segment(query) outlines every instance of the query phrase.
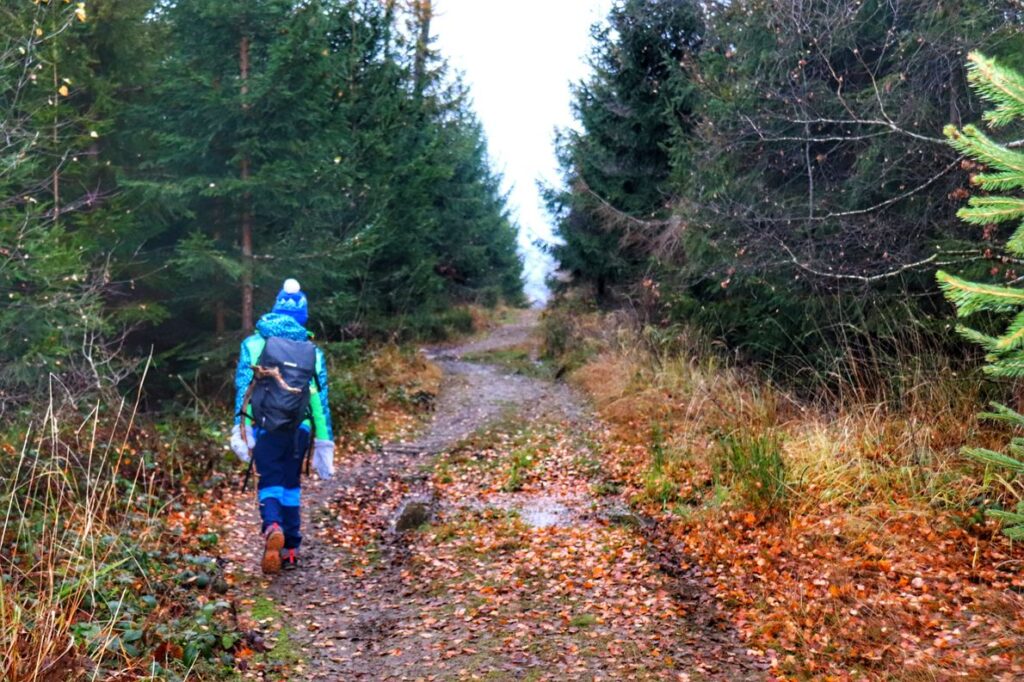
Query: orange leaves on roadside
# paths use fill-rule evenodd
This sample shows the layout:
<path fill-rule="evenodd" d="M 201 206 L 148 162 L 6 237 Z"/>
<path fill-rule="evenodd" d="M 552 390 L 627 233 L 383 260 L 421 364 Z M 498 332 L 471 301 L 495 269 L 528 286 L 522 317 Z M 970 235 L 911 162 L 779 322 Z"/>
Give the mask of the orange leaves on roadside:
<path fill-rule="evenodd" d="M 153 653 L 153 659 L 158 662 L 165 663 L 172 659 L 181 660 L 184 655 L 184 650 L 180 645 L 165 641 L 157 646 Z"/>
<path fill-rule="evenodd" d="M 707 411 L 693 398 L 674 404 L 670 394 L 655 402 L 657 375 L 643 375 L 648 367 L 627 353 L 605 353 L 584 366 L 573 378 L 593 397 L 601 414 L 613 426 L 600 434 L 601 471 L 654 521 L 653 534 L 661 547 L 682 554 L 679 564 L 698 563 L 714 597 L 750 646 L 774 661 L 773 671 L 783 679 L 918 678 L 1024 679 L 1024 550 L 993 534 L 990 527 L 970 524 L 956 513 L 934 509 L 897 490 L 879 500 L 842 499 L 830 504 L 813 481 L 808 483 L 801 502 L 776 515 L 746 509 L 738 498 L 715 499 L 720 490 L 710 464 L 715 428 L 729 431 L 751 421 L 725 414 L 718 403 L 744 408 L 742 387 L 728 386 L 729 374 L 687 377 L 713 381 L 725 391 Z M 680 453 L 663 485 L 652 492 L 651 424 L 658 424 L 663 441 Z"/>

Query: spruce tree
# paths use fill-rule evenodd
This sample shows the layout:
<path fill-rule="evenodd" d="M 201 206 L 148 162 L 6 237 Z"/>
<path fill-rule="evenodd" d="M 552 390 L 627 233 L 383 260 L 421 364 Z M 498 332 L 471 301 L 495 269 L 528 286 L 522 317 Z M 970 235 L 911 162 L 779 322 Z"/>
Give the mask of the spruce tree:
<path fill-rule="evenodd" d="M 128 239 L 133 236 L 109 191 L 108 170 L 102 160 L 103 146 L 110 127 L 109 108 L 97 95 L 96 38 L 91 14 L 83 3 L 24 3 L 0 4 L 0 191 L 0 324 L 3 342 L 0 346 L 0 415 L 8 403 L 24 405 L 47 394 L 47 383 L 61 388 L 53 394 L 59 398 L 111 386 L 114 361 L 105 344 L 116 330 L 106 308 L 110 264 L 105 248 L 115 230 Z"/>
<path fill-rule="evenodd" d="M 1024 199 L 1018 195 L 1024 188 L 1024 152 L 993 140 L 973 124 L 960 130 L 950 125 L 945 131 L 953 146 L 961 153 L 984 166 L 985 170 L 973 176 L 972 183 L 989 194 L 973 196 L 957 215 L 967 223 L 984 226 L 1009 222 L 1018 224 L 1005 243 L 1005 250 L 1014 258 L 1024 258 Z M 985 371 L 992 376 L 1016 379 L 1024 378 L 1024 289 L 1011 283 L 1001 284 L 969 281 L 940 270 L 936 276 L 946 296 L 956 307 L 958 317 L 968 317 L 980 313 L 987 313 L 1010 320 L 1001 333 L 994 336 L 959 324 L 958 331 L 967 339 L 983 347 L 987 352 Z M 984 119 L 993 129 L 1024 120 L 1024 75 L 978 53 L 969 56 L 969 81 L 976 92 L 995 107 L 985 112 Z M 1024 474 L 1024 438 L 1017 436 L 1010 441 L 1007 454 L 983 448 L 964 448 L 965 454 L 986 464 L 1004 468 L 1016 474 Z M 988 511 L 989 515 L 1006 522 L 1004 532 L 1013 539 L 1024 540 L 1024 502 L 1014 511 Z M 993 403 L 993 411 L 982 415 L 1024 429 L 1024 415 L 1002 404 Z"/>
<path fill-rule="evenodd" d="M 498 181 L 489 169 L 482 132 L 468 108 L 466 88 L 447 74 L 444 61 L 429 45 L 430 3 L 419 3 L 409 11 L 410 26 L 401 28 L 406 14 L 394 5 L 362 0 L 315 0 L 297 5 L 279 0 L 244 3 L 174 0 L 154 18 L 168 37 L 146 100 L 134 108 L 132 145 L 143 156 L 124 181 L 152 224 L 161 226 L 145 247 L 143 269 L 156 270 L 146 296 L 165 298 L 175 320 L 153 334 L 157 343 L 181 342 L 208 356 L 213 335 L 192 333 L 195 327 L 220 334 L 245 325 L 247 277 L 251 274 L 256 312 L 266 307 L 287 267 L 317 302 L 314 324 L 323 337 L 372 332 L 435 316 L 457 302 L 521 299 L 514 226 L 508 218 Z M 241 70 L 243 36 L 249 60 L 244 83 Z M 246 225 L 252 241 L 252 257 L 247 257 Z"/>
<path fill-rule="evenodd" d="M 591 76 L 574 88 L 574 113 L 581 129 L 566 131 L 559 142 L 559 157 L 568 189 L 564 193 L 548 193 L 547 202 L 558 222 L 558 232 L 564 243 L 553 248 L 554 257 L 578 278 L 595 284 L 600 298 L 613 285 L 630 281 L 645 261 L 645 255 L 626 240 L 628 228 L 669 215 L 675 190 L 671 182 L 673 171 L 672 145 L 693 130 L 697 93 L 686 67 L 701 48 L 704 26 L 700 4 L 691 0 L 620 0 L 613 5 L 605 23 L 592 28 Z"/>

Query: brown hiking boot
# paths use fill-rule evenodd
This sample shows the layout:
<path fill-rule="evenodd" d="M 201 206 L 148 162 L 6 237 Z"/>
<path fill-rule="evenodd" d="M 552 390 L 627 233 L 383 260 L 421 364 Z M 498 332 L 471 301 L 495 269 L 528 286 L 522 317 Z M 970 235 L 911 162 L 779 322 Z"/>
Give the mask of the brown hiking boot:
<path fill-rule="evenodd" d="M 284 534 L 278 524 L 272 523 L 264 532 L 264 547 L 261 567 L 264 574 L 275 574 L 280 572 L 282 563 L 280 553 L 283 548 L 285 540 Z"/>

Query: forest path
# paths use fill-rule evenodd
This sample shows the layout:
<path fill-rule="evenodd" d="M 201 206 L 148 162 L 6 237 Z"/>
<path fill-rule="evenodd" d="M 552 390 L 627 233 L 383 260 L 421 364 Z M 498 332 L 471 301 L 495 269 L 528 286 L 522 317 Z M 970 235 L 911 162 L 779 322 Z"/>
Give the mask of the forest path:
<path fill-rule="evenodd" d="M 593 435 L 600 424 L 568 386 L 549 380 L 528 349 L 539 315 L 526 310 L 513 321 L 464 344 L 426 351 L 445 376 L 433 418 L 417 441 L 389 443 L 379 451 L 340 459 L 333 482 L 308 481 L 304 489 L 304 563 L 298 571 L 263 580 L 253 546 L 258 520 L 252 496 L 239 500 L 237 522 L 228 532 L 227 568 L 242 592 L 239 619 L 256 634 L 254 648 L 267 650 L 248 676 L 336 680 L 760 680 L 759 664 L 747 656 L 731 631 L 715 614 L 703 581 L 695 573 L 679 571 L 643 537 L 643 523 L 629 513 L 615 496 L 597 494 L 601 466 Z M 509 371 L 509 357 L 517 359 L 516 371 Z"/>

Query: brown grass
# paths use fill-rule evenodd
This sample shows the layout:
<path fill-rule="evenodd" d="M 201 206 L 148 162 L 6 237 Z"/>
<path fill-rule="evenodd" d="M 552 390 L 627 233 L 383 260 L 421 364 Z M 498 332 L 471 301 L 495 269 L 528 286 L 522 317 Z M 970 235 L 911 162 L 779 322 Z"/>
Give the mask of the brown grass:
<path fill-rule="evenodd" d="M 92 659 L 82 654 L 72 638 L 71 627 L 82 617 L 84 599 L 97 581 L 127 562 L 127 558 L 115 559 L 116 544 L 103 542 L 103 538 L 130 536 L 141 541 L 161 511 L 152 508 L 150 520 L 116 511 L 130 507 L 138 494 L 153 493 L 153 482 L 140 478 L 144 468 L 134 467 L 137 474 L 128 489 L 118 485 L 116 472 L 129 468 L 131 456 L 125 437 L 114 433 L 102 440 L 97 438 L 100 422 L 98 408 L 75 429 L 67 430 L 51 406 L 36 430 L 26 434 L 20 451 L 6 452 L 13 471 L 0 487 L 0 515 L 0 573 L 8 575 L 0 584 L 0 678 L 11 682 L 73 679 L 96 666 L 100 656 L 110 654 L 100 649 Z M 102 637 L 113 642 L 117 613 L 99 623 Z M 131 431 L 135 411 L 125 417 L 125 435 Z"/>
<path fill-rule="evenodd" d="M 612 431 L 604 446 L 606 475 L 623 483 L 624 494 L 656 519 L 668 543 L 683 547 L 706 569 L 716 595 L 731 609 L 752 647 L 778 652 L 776 672 L 797 678 L 846 679 L 855 668 L 866 679 L 923 678 L 1001 679 L 1024 664 L 1024 600 L 1007 587 L 1024 587 L 1019 571 L 1024 562 L 1023 549 L 1000 536 L 997 526 L 976 513 L 977 500 L 997 500 L 1012 506 L 1024 499 L 1024 485 L 991 474 L 958 454 L 964 444 L 1001 448 L 1008 435 L 1004 429 L 977 420 L 983 402 L 977 378 L 958 376 L 946 367 L 910 362 L 901 375 L 902 394 L 873 402 L 865 396 L 885 393 L 852 386 L 828 393 L 816 401 L 801 400 L 753 371 L 725 362 L 716 348 L 695 336 L 680 334 L 667 341 L 619 316 L 554 310 L 546 323 L 562 349 L 589 349 L 568 377 L 590 397 Z M 749 498 L 720 476 L 720 440 L 727 435 L 780 440 L 788 493 L 775 510 L 752 507 Z"/>
<path fill-rule="evenodd" d="M 939 498 L 951 502 L 946 492 L 930 489 L 925 478 L 957 479 L 961 503 L 979 494 L 979 488 L 967 475 L 979 471 L 959 455 L 959 448 L 968 443 L 999 449 L 1007 434 L 1002 429 L 978 422 L 981 399 L 976 384 L 946 376 L 914 377 L 899 409 L 877 402 L 850 402 L 840 405 L 804 402 L 752 372 L 726 364 L 709 344 L 678 338 L 672 352 L 653 353 L 640 332 L 621 326 L 612 334 L 607 327 L 624 324 L 620 318 L 608 319 L 595 314 L 580 322 L 575 333 L 586 336 L 603 326 L 600 335 L 574 340 L 574 345 L 591 344 L 601 348 L 568 377 L 588 395 L 622 440 L 633 443 L 646 442 L 655 424 L 677 445 L 700 452 L 708 445 L 711 436 L 739 431 L 782 434 L 785 457 L 807 504 L 814 504 L 821 499 L 867 502 L 899 492 L 928 504 Z"/>
<path fill-rule="evenodd" d="M 438 392 L 442 376 L 442 372 L 438 366 L 430 361 L 421 353 L 413 352 L 394 344 L 389 344 L 379 348 L 372 353 L 370 364 L 372 369 L 368 382 L 377 395 L 385 396 L 387 387 L 403 386 L 408 391 L 424 391 L 434 394 Z"/>

